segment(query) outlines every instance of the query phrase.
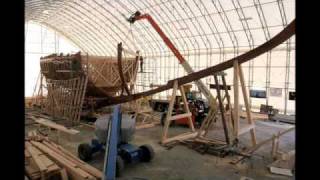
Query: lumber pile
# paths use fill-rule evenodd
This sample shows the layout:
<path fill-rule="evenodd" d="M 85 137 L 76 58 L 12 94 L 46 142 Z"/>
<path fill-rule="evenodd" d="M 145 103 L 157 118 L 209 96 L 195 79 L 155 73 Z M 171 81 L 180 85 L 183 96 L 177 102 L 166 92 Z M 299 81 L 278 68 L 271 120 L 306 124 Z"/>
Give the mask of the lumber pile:
<path fill-rule="evenodd" d="M 34 132 L 30 132 L 25 140 L 25 170 L 26 174 L 30 179 L 35 180 L 41 179 L 42 180 L 57 177 L 63 180 L 97 180 L 102 179 L 102 172 L 79 159 L 74 155 L 65 149 L 61 146 L 53 142 L 48 138 Z"/>

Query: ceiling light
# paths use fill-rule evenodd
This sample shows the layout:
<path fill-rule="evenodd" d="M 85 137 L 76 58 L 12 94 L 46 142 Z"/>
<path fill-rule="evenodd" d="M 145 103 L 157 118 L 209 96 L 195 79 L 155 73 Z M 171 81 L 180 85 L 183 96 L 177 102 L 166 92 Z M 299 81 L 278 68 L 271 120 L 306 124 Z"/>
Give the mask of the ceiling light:
<path fill-rule="evenodd" d="M 41 13 L 45 14 L 49 14 L 49 10 L 45 10 Z"/>

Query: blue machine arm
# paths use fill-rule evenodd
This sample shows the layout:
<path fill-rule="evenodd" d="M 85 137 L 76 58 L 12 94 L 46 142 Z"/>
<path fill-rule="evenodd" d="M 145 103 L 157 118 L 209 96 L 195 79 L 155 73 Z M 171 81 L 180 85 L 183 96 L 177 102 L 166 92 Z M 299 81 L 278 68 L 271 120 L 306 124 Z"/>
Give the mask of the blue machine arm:
<path fill-rule="evenodd" d="M 121 120 L 121 110 L 120 105 L 115 105 L 114 108 L 112 116 L 112 120 L 108 123 L 108 135 L 106 141 L 106 147 L 104 165 L 104 175 L 103 180 L 115 180 L 116 172 L 116 163 L 117 153 L 118 137 L 120 132 Z"/>

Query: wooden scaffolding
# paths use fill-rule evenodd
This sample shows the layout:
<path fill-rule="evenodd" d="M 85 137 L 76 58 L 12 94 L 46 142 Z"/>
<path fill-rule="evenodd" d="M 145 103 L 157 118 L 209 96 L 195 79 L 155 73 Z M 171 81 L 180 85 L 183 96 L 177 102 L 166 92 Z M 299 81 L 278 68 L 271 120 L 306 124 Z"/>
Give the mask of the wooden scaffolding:
<path fill-rule="evenodd" d="M 82 55 L 79 53 L 68 55 L 59 54 L 61 55 L 53 54 L 45 57 L 41 57 L 40 65 L 41 69 L 41 76 L 46 84 L 47 94 L 43 110 L 48 114 L 54 117 L 67 120 L 71 125 L 75 125 L 79 123 L 82 110 L 83 104 L 94 99 L 96 99 L 115 96 L 122 88 L 123 82 L 132 86 L 135 81 L 138 67 L 136 57 L 131 58 L 127 57 L 123 58 L 121 62 L 121 69 L 123 77 L 121 79 L 117 59 L 116 57 L 107 57 Z"/>

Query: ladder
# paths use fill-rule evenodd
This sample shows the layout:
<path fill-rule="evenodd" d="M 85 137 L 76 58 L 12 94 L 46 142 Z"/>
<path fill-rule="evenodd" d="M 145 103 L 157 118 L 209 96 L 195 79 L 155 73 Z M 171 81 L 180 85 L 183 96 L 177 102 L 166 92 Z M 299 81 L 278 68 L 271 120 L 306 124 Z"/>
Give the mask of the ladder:
<path fill-rule="evenodd" d="M 175 141 L 180 141 L 195 137 L 197 136 L 197 132 L 195 130 L 192 120 L 192 114 L 190 111 L 185 93 L 184 88 L 183 86 L 178 87 L 178 82 L 174 80 L 174 87 L 173 85 L 172 95 L 169 104 L 169 106 L 164 124 L 164 127 L 161 142 L 163 145 Z M 182 118 L 188 118 L 188 122 L 191 132 L 183 133 L 179 135 L 177 135 L 173 137 L 168 138 L 168 133 L 169 127 L 171 122 L 175 120 L 181 119 Z M 184 110 L 185 113 L 172 116 L 172 113 L 175 102 L 177 98 L 176 99 L 177 91 L 179 88 L 180 92 L 182 98 Z"/>

